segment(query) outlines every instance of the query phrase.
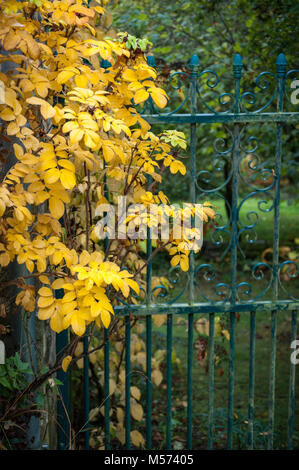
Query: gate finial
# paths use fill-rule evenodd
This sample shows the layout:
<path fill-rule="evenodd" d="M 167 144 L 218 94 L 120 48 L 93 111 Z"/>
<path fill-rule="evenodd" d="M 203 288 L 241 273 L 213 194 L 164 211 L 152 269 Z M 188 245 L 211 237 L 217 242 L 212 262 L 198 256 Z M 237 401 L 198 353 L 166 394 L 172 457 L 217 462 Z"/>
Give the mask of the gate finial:
<path fill-rule="evenodd" d="M 277 58 L 276 63 L 277 75 L 282 76 L 284 76 L 286 69 L 286 59 L 284 54 L 282 53 L 280 53 Z"/>
<path fill-rule="evenodd" d="M 147 64 L 152 67 L 155 68 L 156 64 L 154 56 L 151 54 L 147 56 Z"/>
<path fill-rule="evenodd" d="M 190 70 L 191 68 L 191 73 L 197 73 L 198 70 L 200 65 L 200 61 L 198 56 L 199 55 L 195 54 L 191 57 L 189 64 Z"/>
<path fill-rule="evenodd" d="M 234 76 L 236 79 L 240 79 L 241 78 L 243 62 L 242 64 L 242 56 L 239 54 L 235 54 L 233 61 L 233 68 Z"/>

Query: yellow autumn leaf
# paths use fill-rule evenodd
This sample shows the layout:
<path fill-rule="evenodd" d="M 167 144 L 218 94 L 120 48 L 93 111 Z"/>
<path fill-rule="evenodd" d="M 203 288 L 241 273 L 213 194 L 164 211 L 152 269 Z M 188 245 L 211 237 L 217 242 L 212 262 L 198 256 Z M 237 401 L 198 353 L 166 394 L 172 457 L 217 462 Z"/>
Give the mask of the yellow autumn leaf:
<path fill-rule="evenodd" d="M 185 272 L 188 271 L 189 267 L 189 260 L 187 256 L 185 254 L 182 258 L 181 256 L 180 264 L 181 270 Z"/>
<path fill-rule="evenodd" d="M 122 75 L 124 79 L 124 80 L 133 82 L 134 81 L 138 81 L 138 78 L 136 72 L 131 69 L 126 69 L 123 73 Z"/>
<path fill-rule="evenodd" d="M 180 260 L 180 255 L 175 255 L 171 260 L 171 266 L 177 266 L 175 265 L 179 264 Z"/>
<path fill-rule="evenodd" d="M 57 219 L 59 219 L 63 216 L 65 209 L 64 203 L 59 199 L 55 197 L 50 197 L 49 202 L 49 208 L 52 215 Z"/>
<path fill-rule="evenodd" d="M 58 180 L 60 177 L 60 171 L 56 168 L 52 168 L 45 172 L 44 176 L 44 180 L 47 185 L 51 185 L 58 181 Z"/>
<path fill-rule="evenodd" d="M 110 313 L 105 310 L 104 310 L 100 312 L 101 319 L 105 328 L 108 328 L 110 324 L 111 320 L 111 318 Z"/>
<path fill-rule="evenodd" d="M 49 278 L 45 275 L 41 275 L 40 277 L 39 275 L 39 279 L 41 283 L 46 284 L 50 284 Z"/>
<path fill-rule="evenodd" d="M 54 303 L 54 298 L 49 296 L 50 297 L 40 297 L 38 300 L 38 306 L 42 308 L 48 307 Z"/>
<path fill-rule="evenodd" d="M 137 447 L 139 447 L 144 446 L 145 442 L 145 440 L 141 433 L 137 430 L 132 430 L 130 434 L 131 442 Z"/>
<path fill-rule="evenodd" d="M 134 400 L 133 401 L 131 404 L 131 414 L 134 419 L 138 421 L 141 421 L 143 417 L 143 407 L 138 403 Z"/>
<path fill-rule="evenodd" d="M 39 295 L 44 297 L 48 297 L 53 295 L 53 293 L 51 289 L 46 287 L 43 287 L 39 289 L 38 293 Z"/>
<path fill-rule="evenodd" d="M 165 95 L 161 89 L 156 88 L 152 89 L 154 88 L 150 89 L 150 94 L 155 104 L 160 108 L 164 108 L 167 104 L 167 99 Z"/>
<path fill-rule="evenodd" d="M 78 312 L 77 310 L 72 316 L 71 325 L 74 332 L 76 334 L 79 336 L 81 336 L 85 333 L 86 327 L 85 322 L 81 317 Z"/>
<path fill-rule="evenodd" d="M 36 97 L 31 97 L 26 100 L 29 104 L 38 105 L 41 107 L 40 109 L 42 117 L 45 119 L 47 119 L 51 118 L 55 116 L 56 112 L 55 108 L 51 106 L 48 102 L 40 98 Z"/>
<path fill-rule="evenodd" d="M 153 320 L 156 326 L 158 327 L 162 326 L 165 323 L 166 319 L 166 315 L 154 315 L 153 318 Z"/>
<path fill-rule="evenodd" d="M 149 98 L 149 93 L 143 88 L 136 92 L 134 96 L 134 100 L 135 104 L 138 104 L 145 101 Z"/>
<path fill-rule="evenodd" d="M 62 362 L 62 368 L 64 372 L 66 372 L 72 360 L 72 356 L 69 355 L 65 357 Z"/>
<path fill-rule="evenodd" d="M 53 316 L 52 314 L 50 321 L 50 325 L 51 329 L 57 333 L 59 333 L 64 329 L 61 315 L 57 312 L 55 312 Z"/>
<path fill-rule="evenodd" d="M 76 180 L 75 176 L 73 172 L 66 169 L 62 169 L 61 171 L 60 169 L 60 179 L 63 186 L 67 189 L 73 189 L 73 188 L 76 184 Z"/>
<path fill-rule="evenodd" d="M 130 387 L 131 396 L 137 400 L 139 401 L 141 397 L 141 393 L 139 388 L 135 386 L 131 386 L 133 387 Z"/>
<path fill-rule="evenodd" d="M 55 279 L 51 285 L 52 289 L 56 290 L 59 289 L 63 288 L 65 284 L 65 280 L 62 278 L 58 278 L 60 279 Z"/>
<path fill-rule="evenodd" d="M 53 314 L 55 310 L 55 305 L 53 302 L 53 304 L 47 307 L 43 308 L 39 308 L 38 313 L 38 318 L 41 320 L 48 320 Z"/>
<path fill-rule="evenodd" d="M 58 74 L 56 79 L 58 84 L 63 84 L 65 83 L 78 73 L 78 72 L 75 68 L 71 68 L 62 71 Z"/>
<path fill-rule="evenodd" d="M 163 379 L 163 376 L 160 370 L 159 369 L 155 369 L 152 373 L 152 380 L 155 384 L 155 385 L 159 386 L 161 383 Z"/>

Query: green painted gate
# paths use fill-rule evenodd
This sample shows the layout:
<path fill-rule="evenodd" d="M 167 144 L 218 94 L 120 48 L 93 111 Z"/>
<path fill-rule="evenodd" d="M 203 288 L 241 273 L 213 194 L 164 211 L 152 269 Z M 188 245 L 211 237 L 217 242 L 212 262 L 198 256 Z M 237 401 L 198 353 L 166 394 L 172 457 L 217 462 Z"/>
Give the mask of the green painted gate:
<path fill-rule="evenodd" d="M 174 72 L 170 78 L 173 90 L 186 90 L 177 108 L 159 112 L 150 101 L 143 116 L 153 125 L 163 124 L 190 128 L 189 188 L 190 192 L 189 202 L 195 203 L 203 200 L 218 199 L 223 201 L 229 214 L 227 223 L 211 224 L 211 242 L 214 247 L 223 251 L 214 263 L 198 263 L 194 253 L 190 254 L 190 269 L 181 289 L 171 301 L 158 303 L 153 297 L 152 280 L 152 261 L 148 262 L 146 279 L 147 283 L 145 304 L 139 305 L 119 305 L 115 307 L 116 314 L 124 316 L 125 322 L 126 415 L 125 420 L 126 450 L 131 448 L 130 438 L 131 424 L 130 401 L 131 371 L 130 351 L 131 317 L 138 315 L 146 320 L 146 449 L 152 449 L 152 385 L 151 381 L 153 345 L 152 315 L 167 314 L 166 386 L 165 395 L 166 419 L 165 443 L 166 449 L 172 449 L 172 371 L 173 319 L 179 315 L 187 318 L 187 379 L 186 436 L 187 448 L 192 450 L 192 436 L 194 428 L 193 405 L 196 398 L 193 393 L 194 326 L 195 316 L 200 314 L 209 319 L 208 350 L 208 386 L 209 396 L 207 407 L 208 434 L 207 439 L 209 449 L 213 448 L 215 425 L 215 369 L 214 365 L 215 339 L 215 317 L 226 314 L 229 318 L 229 361 L 228 370 L 227 449 L 233 449 L 234 409 L 235 345 L 236 315 L 250 315 L 248 327 L 249 331 L 248 357 L 249 371 L 247 441 L 249 448 L 254 449 L 256 340 L 256 322 L 261 312 L 271 312 L 268 409 L 267 448 L 272 450 L 275 418 L 276 349 L 278 316 L 284 311 L 289 315 L 291 342 L 296 338 L 296 326 L 299 301 L 298 265 L 291 259 L 281 261 L 279 251 L 281 171 L 283 152 L 283 136 L 289 133 L 289 127 L 299 123 L 299 115 L 290 99 L 292 90 L 290 86 L 298 71 L 292 70 L 288 71 L 284 54 L 279 54 L 276 63 L 276 72 L 261 72 L 247 92 L 250 82 L 242 72 L 242 58 L 238 54 L 234 57 L 230 85 L 230 93 L 224 91 L 218 74 L 212 69 L 201 70 L 198 57 L 194 55 L 185 71 Z M 240 212 L 251 197 L 257 197 L 259 213 L 273 211 L 273 234 L 272 259 L 269 263 L 263 259 L 252 264 L 241 277 L 238 268 L 239 258 L 246 258 L 243 245 L 246 241 L 250 249 L 257 241 L 258 213 L 251 210 L 246 215 L 245 222 Z M 216 139 L 209 167 L 201 169 L 197 135 L 198 125 L 211 126 L 216 123 L 222 124 L 229 137 Z M 263 149 L 257 137 L 249 133 L 247 147 L 243 144 L 250 125 L 271 125 L 275 150 L 271 161 L 261 161 L 258 152 Z M 58 403 L 58 427 L 59 449 L 69 448 L 68 422 L 65 413 L 69 406 L 68 374 L 61 373 L 59 378 L 65 383 L 61 388 L 64 404 Z M 105 381 L 104 385 L 105 429 L 106 449 L 110 449 L 109 344 L 109 331 L 105 331 Z M 288 431 L 288 447 L 293 449 L 293 430 L 295 407 L 295 364 L 289 362 L 289 387 L 287 427 Z M 88 356 L 84 358 L 85 429 L 85 449 L 89 448 L 88 418 L 90 405 L 89 394 Z M 218 273 L 217 267 L 229 259 L 229 282 L 216 282 Z M 214 297 L 200 289 L 199 275 L 213 285 Z M 57 338 L 57 350 L 61 351 L 67 340 L 67 332 L 62 332 Z M 215 174 L 223 174 L 225 162 L 229 162 L 223 182 L 213 179 Z M 229 184 L 231 188 L 230 200 L 225 199 L 223 192 Z M 151 240 L 147 239 L 147 258 L 152 252 Z M 247 195 L 239 195 L 240 185 L 247 187 Z M 148 56 L 149 65 L 156 65 L 153 56 Z M 285 280 L 291 280 L 293 286 L 290 293 L 289 285 Z M 88 350 L 87 337 L 83 346 Z M 157 287 L 165 290 L 164 286 Z"/>

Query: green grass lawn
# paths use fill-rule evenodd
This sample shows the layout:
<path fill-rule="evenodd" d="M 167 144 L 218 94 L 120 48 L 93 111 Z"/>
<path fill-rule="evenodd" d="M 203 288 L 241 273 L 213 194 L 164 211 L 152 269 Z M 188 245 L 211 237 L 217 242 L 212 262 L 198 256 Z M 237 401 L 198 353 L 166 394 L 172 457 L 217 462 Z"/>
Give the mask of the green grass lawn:
<path fill-rule="evenodd" d="M 252 289 L 249 295 L 245 294 L 245 289 L 239 291 L 239 300 L 248 300 L 259 296 L 269 283 L 271 278 L 270 273 L 267 269 L 257 273 L 260 278 L 256 280 L 252 275 L 252 270 L 254 266 L 262 261 L 263 253 L 268 264 L 272 264 L 274 210 L 267 212 L 259 210 L 258 205 L 262 199 L 250 198 L 244 203 L 240 212 L 240 222 L 248 225 L 257 222 L 254 228 L 255 233 L 251 230 L 243 231 L 238 250 L 237 283 L 246 282 L 250 283 Z M 208 269 L 200 270 L 197 278 L 196 301 L 205 301 L 204 296 L 214 301 L 222 300 L 215 290 L 217 283 L 231 283 L 231 257 L 229 249 L 224 257 L 223 254 L 229 245 L 230 229 L 227 234 L 220 231 L 218 238 L 214 229 L 209 225 L 204 237 L 203 249 L 195 257 L 197 266 L 204 264 L 211 264 L 215 271 L 213 281 L 209 280 Z M 299 226 L 299 214 L 298 205 L 291 201 L 282 201 L 280 205 L 280 262 L 288 261 L 292 259 L 298 263 L 299 257 L 298 230 Z M 169 259 L 162 252 L 153 262 L 153 274 L 168 277 Z M 281 276 L 282 285 L 294 297 L 298 298 L 299 294 L 298 278 L 292 279 L 285 274 Z M 217 216 L 215 221 L 219 228 L 227 223 L 226 213 L 223 200 L 212 201 L 216 208 Z M 174 298 L 182 289 L 186 282 L 185 274 L 179 274 L 182 281 L 175 284 L 169 298 Z M 259 299 L 264 300 L 272 299 L 272 290 L 270 287 Z M 279 298 L 286 299 L 290 296 L 280 286 Z M 179 301 L 188 302 L 188 291 L 186 291 Z M 260 204 L 263 209 L 271 207 L 270 202 L 266 205 Z M 218 245 L 216 243 L 221 235 L 224 241 Z"/>

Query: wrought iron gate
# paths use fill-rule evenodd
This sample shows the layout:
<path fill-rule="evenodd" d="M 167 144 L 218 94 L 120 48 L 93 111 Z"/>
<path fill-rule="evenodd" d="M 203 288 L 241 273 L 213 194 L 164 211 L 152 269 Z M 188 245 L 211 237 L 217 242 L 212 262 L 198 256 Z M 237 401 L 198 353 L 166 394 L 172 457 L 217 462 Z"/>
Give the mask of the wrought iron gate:
<path fill-rule="evenodd" d="M 205 314 L 209 319 L 208 350 L 209 398 L 207 406 L 208 412 L 208 448 L 213 449 L 214 431 L 214 388 L 215 315 L 229 314 L 229 358 L 227 432 L 227 449 L 233 449 L 235 346 L 236 314 L 241 315 L 247 312 L 250 316 L 249 330 L 248 448 L 254 448 L 255 376 L 255 359 L 256 319 L 260 312 L 266 311 L 271 312 L 271 331 L 267 447 L 272 450 L 274 428 L 277 319 L 281 311 L 289 312 L 291 323 L 291 341 L 296 338 L 297 309 L 299 305 L 298 266 L 291 260 L 280 261 L 279 254 L 280 197 L 283 130 L 299 122 L 299 113 L 294 113 L 294 105 L 289 102 L 290 82 L 298 71 L 287 71 L 285 56 L 281 53 L 276 60 L 276 73 L 262 72 L 255 78 L 253 91 L 245 91 L 248 81 L 244 84 L 242 74 L 242 57 L 237 54 L 233 61 L 233 74 L 234 90 L 230 93 L 225 92 L 215 93 L 221 82 L 216 72 L 209 69 L 201 71 L 198 57 L 194 54 L 189 65 L 189 71 L 175 72 L 171 77 L 174 90 L 187 89 L 181 103 L 175 109 L 160 113 L 149 102 L 147 113 L 143 115 L 151 125 L 161 124 L 190 126 L 190 153 L 189 168 L 190 202 L 195 203 L 204 197 L 223 200 L 229 215 L 227 223 L 212 225 L 210 238 L 215 248 L 224 246 L 218 264 L 230 257 L 230 282 L 220 281 L 213 286 L 216 299 L 197 288 L 197 277 L 204 274 L 206 280 L 213 283 L 217 277 L 217 266 L 209 263 L 197 264 L 195 255 L 191 253 L 188 277 L 181 290 L 170 302 L 160 303 L 153 299 L 152 278 L 152 261 L 148 262 L 146 279 L 147 283 L 145 304 L 139 305 L 120 305 L 115 308 L 116 314 L 124 316 L 125 322 L 126 415 L 125 420 L 126 449 L 130 449 L 131 416 L 130 411 L 131 364 L 130 357 L 130 318 L 137 315 L 146 319 L 146 449 L 152 449 L 152 316 L 167 314 L 166 419 L 166 449 L 172 449 L 172 374 L 173 318 L 178 315 L 186 316 L 188 322 L 186 440 L 188 449 L 192 449 L 193 413 L 192 404 L 197 399 L 193 395 L 194 315 Z M 240 216 L 241 209 L 251 196 L 258 198 L 258 209 L 261 213 L 273 210 L 273 262 L 262 260 L 251 265 L 247 271 L 246 279 L 238 274 L 238 256 L 246 257 L 240 240 L 247 240 L 250 247 L 257 241 L 256 229 L 259 219 L 257 212 L 251 211 L 246 214 L 247 223 Z M 200 125 L 211 125 L 215 123 L 223 124 L 229 134 L 229 139 L 217 139 L 209 169 L 197 168 L 200 155 L 197 139 L 197 130 Z M 244 146 L 243 140 L 249 126 L 267 124 L 272 125 L 275 148 L 273 162 L 258 160 L 259 139 L 249 133 L 247 140 L 249 148 Z M 59 378 L 65 383 L 61 388 L 64 404 L 58 405 L 59 429 L 59 448 L 67 448 L 69 443 L 68 426 L 65 411 L 69 407 L 67 374 L 62 373 Z M 105 429 L 106 450 L 110 448 L 109 345 L 109 331 L 105 331 L 105 381 L 104 385 Z M 288 448 L 293 448 L 293 429 L 295 406 L 295 365 L 290 362 L 289 385 Z M 85 448 L 89 449 L 89 432 L 88 428 L 89 398 L 88 356 L 84 360 L 85 421 Z M 213 184 L 213 172 L 223 172 L 224 161 L 229 161 L 228 170 L 222 183 Z M 294 290 L 289 293 L 282 279 L 282 273 L 294 282 Z M 57 351 L 62 349 L 66 339 L 66 333 L 62 332 L 58 337 Z M 226 200 L 222 191 L 229 183 L 232 189 L 230 201 Z M 239 190 L 240 183 L 248 188 L 248 194 L 240 199 Z M 147 239 L 147 257 L 151 257 L 152 249 L 151 240 Z M 264 103 L 259 104 L 259 91 L 263 100 L 265 92 L 269 94 Z M 256 285 L 263 281 L 265 286 L 257 293 Z M 154 65 L 154 56 L 148 56 L 149 65 Z M 247 167 L 244 177 L 242 170 L 245 160 Z M 188 291 L 188 301 L 181 302 Z M 89 346 L 85 337 L 85 352 Z M 270 206 L 267 198 L 273 201 Z"/>

